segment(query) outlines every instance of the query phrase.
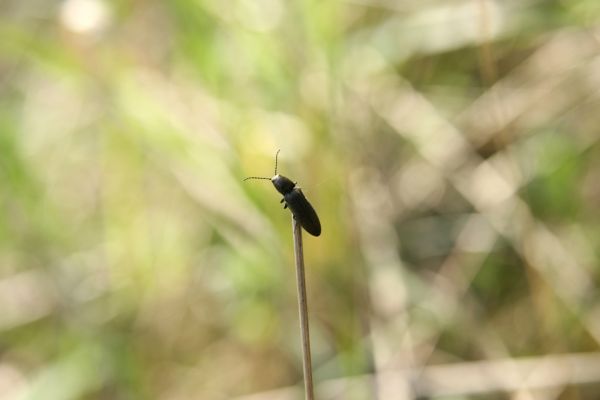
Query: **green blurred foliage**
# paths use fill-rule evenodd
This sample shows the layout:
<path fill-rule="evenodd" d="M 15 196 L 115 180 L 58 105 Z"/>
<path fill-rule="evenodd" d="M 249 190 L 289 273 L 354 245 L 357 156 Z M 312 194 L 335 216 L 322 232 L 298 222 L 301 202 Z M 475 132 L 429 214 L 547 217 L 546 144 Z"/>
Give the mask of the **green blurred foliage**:
<path fill-rule="evenodd" d="M 268 182 L 241 182 L 246 175 L 271 176 L 276 149 L 281 149 L 278 172 L 297 180 L 321 217 L 324 232 L 318 239 L 305 235 L 315 379 L 319 382 L 365 376 L 387 370 L 494 358 L 597 351 L 600 335 L 593 321 L 599 302 L 600 195 L 598 70 L 600 49 L 600 6 L 597 1 L 387 1 L 176 0 L 172 1 L 8 0 L 0 4 L 0 268 L 0 399 L 225 399 L 300 384 L 302 376 L 289 211 L 280 209 L 279 196 Z M 383 397 L 377 383 L 368 379 L 326 398 L 362 399 Z M 591 385 L 583 390 L 565 386 L 560 399 L 596 399 L 599 389 Z M 435 398 L 510 398 L 494 392 Z"/>

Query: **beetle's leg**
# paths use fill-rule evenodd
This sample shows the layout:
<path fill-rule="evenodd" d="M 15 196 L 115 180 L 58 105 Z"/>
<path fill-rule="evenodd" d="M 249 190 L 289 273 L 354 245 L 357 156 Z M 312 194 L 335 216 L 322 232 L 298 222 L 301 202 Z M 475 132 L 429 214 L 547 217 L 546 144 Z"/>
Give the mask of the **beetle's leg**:
<path fill-rule="evenodd" d="M 283 197 L 280 202 L 280 203 L 284 203 L 285 199 Z M 284 204 L 284 209 L 288 208 L 287 207 L 287 203 Z"/>

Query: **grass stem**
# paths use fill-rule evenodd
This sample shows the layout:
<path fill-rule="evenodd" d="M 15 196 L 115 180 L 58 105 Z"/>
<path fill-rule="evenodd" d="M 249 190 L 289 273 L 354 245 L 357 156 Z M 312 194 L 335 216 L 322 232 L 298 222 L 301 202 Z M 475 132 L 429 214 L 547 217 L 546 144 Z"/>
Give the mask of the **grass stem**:
<path fill-rule="evenodd" d="M 314 395 L 311 358 L 308 312 L 308 305 L 307 300 L 305 276 L 301 225 L 292 216 L 296 273 L 298 297 L 299 315 L 302 343 L 303 363 L 303 367 L 305 390 L 305 400 L 314 400 Z"/>

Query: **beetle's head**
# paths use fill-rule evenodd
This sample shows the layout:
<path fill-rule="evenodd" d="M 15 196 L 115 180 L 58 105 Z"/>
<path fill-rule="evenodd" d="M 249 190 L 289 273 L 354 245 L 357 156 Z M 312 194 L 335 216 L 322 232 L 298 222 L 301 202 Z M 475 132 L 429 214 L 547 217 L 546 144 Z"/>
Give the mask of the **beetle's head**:
<path fill-rule="evenodd" d="M 295 185 L 295 183 L 293 182 L 288 178 L 284 176 L 277 174 L 271 178 L 271 180 L 273 184 L 277 191 L 283 195 L 284 195 L 290 192 L 294 189 Z"/>

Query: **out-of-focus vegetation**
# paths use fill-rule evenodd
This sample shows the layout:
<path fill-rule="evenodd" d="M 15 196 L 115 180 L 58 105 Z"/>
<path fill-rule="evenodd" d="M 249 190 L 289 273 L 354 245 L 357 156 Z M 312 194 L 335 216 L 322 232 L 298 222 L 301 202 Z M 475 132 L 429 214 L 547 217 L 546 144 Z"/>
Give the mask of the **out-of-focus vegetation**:
<path fill-rule="evenodd" d="M 3 0 L 0 9 L 0 399 L 228 399 L 240 396 L 255 399 L 301 399 L 300 344 L 296 311 L 290 216 L 269 182 L 241 182 L 246 175 L 271 176 L 275 151 L 281 148 L 279 172 L 299 182 L 322 218 L 323 236 L 305 239 L 315 378 L 321 399 L 597 399 L 600 395 L 600 112 L 600 3 L 596 0 L 389 0 L 303 1 L 264 0 L 204 1 Z"/>

